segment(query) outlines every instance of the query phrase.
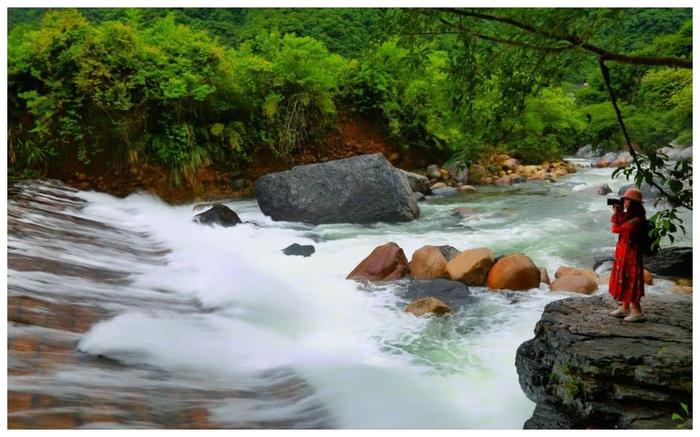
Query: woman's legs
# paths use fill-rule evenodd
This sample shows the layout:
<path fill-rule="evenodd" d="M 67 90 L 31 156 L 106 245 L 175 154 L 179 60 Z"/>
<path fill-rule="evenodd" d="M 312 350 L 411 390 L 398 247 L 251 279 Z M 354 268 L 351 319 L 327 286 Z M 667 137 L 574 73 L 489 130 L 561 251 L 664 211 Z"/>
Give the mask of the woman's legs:
<path fill-rule="evenodd" d="M 635 302 L 631 302 L 629 306 L 631 307 L 631 314 L 640 314 L 643 312 L 641 306 L 641 300 Z"/>

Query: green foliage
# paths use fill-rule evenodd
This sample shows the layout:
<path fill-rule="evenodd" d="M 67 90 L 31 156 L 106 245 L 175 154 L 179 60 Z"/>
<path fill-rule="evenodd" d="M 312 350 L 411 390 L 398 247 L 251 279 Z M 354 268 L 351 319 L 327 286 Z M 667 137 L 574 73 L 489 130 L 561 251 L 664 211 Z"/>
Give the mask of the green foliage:
<path fill-rule="evenodd" d="M 682 410 L 680 413 L 673 413 L 671 418 L 673 422 L 677 422 L 675 427 L 679 429 L 686 428 L 686 425 L 692 417 L 689 412 L 688 405 L 680 401 L 680 405 Z"/>
<path fill-rule="evenodd" d="M 40 28 L 15 27 L 9 37 L 8 75 L 10 92 L 9 156 L 12 166 L 52 172 L 65 164 L 78 163 L 96 168 L 120 167 L 145 162 L 162 164 L 169 168 L 174 183 L 194 182 L 197 169 L 212 163 L 232 168 L 245 164 L 260 145 L 268 147 L 279 156 L 288 156 L 296 146 L 315 142 L 331 124 L 336 110 L 334 100 L 350 63 L 339 56 L 330 54 L 319 41 L 289 35 L 263 34 L 239 50 L 225 48 L 208 34 L 177 23 L 173 13 L 152 21 L 149 26 L 135 26 L 125 21 L 105 21 L 92 25 L 76 9 L 45 13 Z M 130 20 L 140 22 L 139 14 L 131 13 Z"/>
<path fill-rule="evenodd" d="M 527 97 L 524 113 L 517 120 L 513 133 L 513 141 L 515 145 L 511 150 L 513 154 L 525 163 L 538 163 L 544 160 L 551 160 L 560 159 L 564 152 L 579 141 L 585 125 L 573 98 L 566 95 L 561 88 L 545 88 L 539 95 Z"/>
<path fill-rule="evenodd" d="M 288 35 L 282 36 L 277 32 L 259 34 L 256 38 L 242 45 L 238 55 L 239 61 L 246 63 L 246 59 L 264 59 L 266 68 L 257 70 L 255 80 L 259 82 L 254 89 L 262 94 L 259 97 L 262 110 L 259 119 L 261 131 L 266 134 L 260 139 L 270 146 L 277 156 L 285 158 L 290 156 L 295 149 L 303 145 L 313 144 L 332 124 L 336 111 L 335 98 L 350 68 L 350 63 L 339 55 L 329 53 L 322 43 L 311 38 Z"/>

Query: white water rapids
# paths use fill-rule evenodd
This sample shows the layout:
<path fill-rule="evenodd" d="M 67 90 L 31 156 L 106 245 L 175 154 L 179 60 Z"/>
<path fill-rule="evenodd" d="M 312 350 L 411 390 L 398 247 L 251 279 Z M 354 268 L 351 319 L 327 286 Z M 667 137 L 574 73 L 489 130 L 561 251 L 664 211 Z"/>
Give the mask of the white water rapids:
<path fill-rule="evenodd" d="M 615 192 L 627 181 L 610 179 L 611 169 L 583 169 L 553 184 L 531 182 L 510 187 L 480 187 L 479 193 L 450 196 L 420 203 L 421 219 L 403 224 L 348 225 L 342 224 L 312 226 L 299 223 L 275 222 L 262 214 L 254 200 L 225 202 L 246 223 L 230 228 L 194 224 L 192 205 L 171 206 L 148 194 L 134 194 L 122 200 L 96 191 L 73 193 L 87 203 L 70 214 L 149 236 L 132 247 L 145 250 L 144 241 L 154 243 L 153 250 L 165 249 L 162 263 L 149 263 L 106 246 L 66 243 L 47 246 L 45 241 L 9 233 L 9 253 L 41 255 L 75 265 L 128 273 L 128 283 L 105 286 L 77 276 L 60 276 L 38 271 L 9 270 L 8 288 L 36 295 L 60 297 L 61 293 L 102 302 L 112 313 L 82 336 L 77 349 L 88 354 L 107 357 L 138 369 L 162 369 L 170 377 L 158 381 L 134 371 L 113 384 L 169 384 L 195 388 L 226 387 L 250 391 L 265 383 L 265 370 L 290 369 L 313 389 L 290 401 L 240 399 L 218 402 L 211 407 L 212 421 L 227 424 L 234 416 L 239 423 L 305 418 L 312 405 L 322 405 L 326 419 L 320 426 L 343 428 L 521 428 L 535 408 L 520 389 L 514 364 L 516 347 L 531 337 L 545 304 L 574 294 L 550 292 L 547 287 L 519 293 L 496 293 L 475 287 L 470 289 L 477 299 L 448 318 L 418 318 L 402 311 L 407 303 L 396 290 L 402 285 L 363 286 L 344 277 L 377 246 L 392 240 L 402 247 L 408 258 L 423 245 L 450 245 L 460 250 L 488 246 L 498 255 L 521 250 L 549 271 L 550 278 L 561 264 L 591 269 L 595 255 L 611 251 L 616 241 L 609 224 L 610 212 L 604 197 L 580 189 L 606 181 Z M 115 375 L 83 370 L 79 365 L 58 371 L 50 380 L 55 391 L 75 390 L 87 381 L 104 383 Z M 280 250 L 293 243 L 315 245 L 312 257 L 285 256 Z M 45 382 L 15 376 L 9 380 L 9 388 L 33 390 Z M 659 279 L 646 293 L 667 293 L 671 282 Z M 457 207 L 470 207 L 477 213 L 468 219 L 451 216 Z M 25 215 L 21 220 L 45 224 L 48 217 Z M 688 235 L 678 244 L 692 244 L 691 219 L 687 220 Z M 119 234 L 105 231 L 111 240 Z M 298 426 L 320 425 L 302 421 Z M 80 224 L 70 230 L 81 233 Z M 131 245 L 128 235 L 121 243 Z M 605 285 L 597 293 L 608 293 Z"/>

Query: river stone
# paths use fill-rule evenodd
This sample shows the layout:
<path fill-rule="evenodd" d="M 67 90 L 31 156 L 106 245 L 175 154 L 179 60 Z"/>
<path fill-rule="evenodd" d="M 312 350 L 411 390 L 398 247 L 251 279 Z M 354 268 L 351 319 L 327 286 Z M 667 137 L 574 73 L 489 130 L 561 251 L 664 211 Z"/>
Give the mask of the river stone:
<path fill-rule="evenodd" d="M 463 184 L 467 182 L 468 178 L 468 169 L 465 163 L 461 162 L 451 162 L 447 167 L 449 174 L 450 178 L 459 184 Z"/>
<path fill-rule="evenodd" d="M 315 251 L 315 247 L 312 245 L 300 245 L 295 243 L 287 247 L 282 250 L 285 255 L 292 256 L 299 256 L 308 257 L 312 255 Z"/>
<path fill-rule="evenodd" d="M 419 192 L 415 192 L 414 191 L 413 196 L 416 202 L 426 201 L 426 197 L 423 193 Z"/>
<path fill-rule="evenodd" d="M 370 281 L 387 281 L 396 280 L 408 275 L 410 271 L 407 259 L 402 249 L 395 242 L 389 242 L 385 244 L 377 247 L 365 259 L 360 262 L 345 279 L 364 279 Z"/>
<path fill-rule="evenodd" d="M 452 214 L 451 215 L 456 217 L 463 218 L 467 218 L 475 215 L 476 213 L 473 209 L 465 207 L 459 207 L 452 210 Z"/>
<path fill-rule="evenodd" d="M 453 310 L 445 303 L 433 297 L 427 297 L 415 301 L 411 303 L 405 308 L 405 312 L 409 312 L 419 317 L 425 314 L 431 313 L 439 316 L 454 312 Z"/>
<path fill-rule="evenodd" d="M 680 401 L 689 405 L 692 401 L 693 364 L 692 347 L 692 297 L 669 294 L 657 295 L 651 294 L 644 297 L 644 305 L 647 321 L 643 323 L 628 323 L 607 314 L 617 305 L 609 296 L 576 297 L 559 300 L 548 304 L 535 328 L 535 337 L 525 342 L 517 349 L 515 363 L 521 387 L 528 398 L 537 404 L 532 418 L 523 424 L 525 428 L 596 429 L 630 428 L 673 429 L 676 425 L 671 416 L 681 411 Z"/>
<path fill-rule="evenodd" d="M 469 290 L 463 283 L 446 279 L 434 279 L 432 280 L 417 280 L 411 281 L 405 293 L 404 297 L 411 301 L 426 297 L 435 297 L 446 303 L 453 308 L 457 308 L 474 302 L 476 298 L 472 296 Z"/>
<path fill-rule="evenodd" d="M 438 182 L 430 186 L 431 193 L 434 190 L 436 190 L 447 187 L 447 184 L 443 182 Z"/>
<path fill-rule="evenodd" d="M 226 227 L 234 226 L 242 222 L 238 215 L 233 210 L 222 204 L 214 204 L 210 209 L 202 213 L 196 215 L 193 219 L 195 223 L 211 225 L 216 224 Z"/>
<path fill-rule="evenodd" d="M 314 224 L 329 223 L 371 223 L 379 221 L 390 222 L 411 221 L 419 216 L 419 210 L 407 180 L 381 153 L 359 156 L 322 163 L 298 166 L 286 171 L 264 175 L 256 181 L 256 196 L 262 212 L 274 220 L 297 221 Z"/>
<path fill-rule="evenodd" d="M 447 261 L 438 247 L 426 245 L 415 251 L 413 254 L 411 262 L 411 275 L 413 278 L 426 280 L 447 277 L 446 269 Z"/>
<path fill-rule="evenodd" d="M 432 179 L 440 179 L 441 177 L 440 167 L 438 165 L 432 164 L 427 167 L 426 172 L 427 177 L 431 178 Z"/>
<path fill-rule="evenodd" d="M 597 282 L 598 278 L 598 274 L 594 271 L 586 269 L 583 269 L 565 266 L 560 266 L 555 273 L 555 280 L 563 276 L 572 275 L 581 275 L 589 277 L 593 281 Z"/>
<path fill-rule="evenodd" d="M 477 190 L 474 186 L 470 185 L 461 185 L 458 187 L 458 191 L 462 193 L 472 193 L 477 191 Z"/>
<path fill-rule="evenodd" d="M 594 292 L 598 289 L 598 285 L 597 280 L 593 280 L 590 276 L 584 275 L 566 275 L 558 278 L 553 281 L 550 286 L 550 291 L 561 291 L 574 292 L 586 294 L 590 294 Z"/>
<path fill-rule="evenodd" d="M 684 278 L 692 278 L 692 247 L 685 247 L 679 246 L 660 249 L 656 255 L 650 257 L 644 256 L 643 261 L 644 267 L 656 275 Z"/>
<path fill-rule="evenodd" d="M 550 285 L 550 279 L 547 271 L 545 267 L 541 267 L 539 268 L 540 272 L 540 282 L 545 284 Z"/>
<path fill-rule="evenodd" d="M 488 248 L 477 248 L 466 250 L 461 252 L 450 261 L 448 263 L 446 269 L 448 274 L 452 280 L 460 281 L 466 285 L 481 286 L 485 284 L 487 274 L 495 262 L 493 252 Z"/>
<path fill-rule="evenodd" d="M 643 275 L 645 284 L 649 285 L 653 285 L 653 276 L 651 272 L 646 269 L 643 270 Z"/>
<path fill-rule="evenodd" d="M 496 262 L 489 270 L 486 283 L 489 288 L 493 290 L 508 290 L 521 291 L 539 287 L 540 281 L 540 271 L 528 256 L 521 254 L 511 254 L 503 257 Z"/>
<path fill-rule="evenodd" d="M 592 145 L 589 144 L 582 147 L 576 152 L 576 156 L 582 158 L 591 159 L 602 155 L 602 150 L 598 149 L 594 149 Z"/>
<path fill-rule="evenodd" d="M 519 163 L 518 159 L 513 158 L 509 158 L 499 163 L 501 166 L 506 169 L 510 170 L 514 170 L 518 167 Z"/>
<path fill-rule="evenodd" d="M 495 182 L 496 185 L 512 185 L 514 179 L 507 175 L 497 179 Z"/>
<path fill-rule="evenodd" d="M 482 182 L 484 178 L 488 177 L 489 173 L 487 169 L 483 166 L 478 164 L 472 164 L 469 168 L 468 174 L 468 178 L 467 182 L 475 184 L 478 184 Z"/>
<path fill-rule="evenodd" d="M 441 245 L 443 246 L 438 246 L 442 254 L 448 262 L 452 260 L 456 256 L 460 253 L 460 251 L 453 247 L 448 245 Z"/>
<path fill-rule="evenodd" d="M 606 195 L 613 192 L 607 183 L 603 183 L 599 184 L 592 185 L 576 190 L 579 192 L 588 193 L 592 193 L 600 195 Z"/>
<path fill-rule="evenodd" d="M 400 169 L 398 169 L 401 173 L 407 180 L 411 188 L 414 193 L 419 192 L 419 193 L 428 194 L 430 193 L 430 183 L 428 178 L 419 174 L 410 172 Z"/>
<path fill-rule="evenodd" d="M 456 194 L 458 192 L 456 188 L 447 186 L 444 187 L 432 189 L 432 194 L 438 196 L 443 196 Z"/>
<path fill-rule="evenodd" d="M 668 158 L 668 161 L 673 162 L 678 161 L 681 155 L 682 150 L 667 146 L 667 147 L 660 148 L 657 152 L 665 154 Z M 692 157 L 692 151 L 690 156 Z"/>

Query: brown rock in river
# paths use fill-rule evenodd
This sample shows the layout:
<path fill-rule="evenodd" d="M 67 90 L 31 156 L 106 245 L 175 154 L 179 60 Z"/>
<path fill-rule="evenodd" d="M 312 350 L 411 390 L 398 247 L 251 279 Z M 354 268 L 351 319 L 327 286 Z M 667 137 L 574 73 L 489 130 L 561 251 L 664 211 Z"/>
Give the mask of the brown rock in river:
<path fill-rule="evenodd" d="M 645 269 L 644 269 L 643 273 L 644 279 L 645 284 L 649 285 L 653 285 L 653 276 L 651 272 Z"/>
<path fill-rule="evenodd" d="M 487 286 L 491 289 L 526 290 L 538 287 L 540 282 L 540 272 L 530 258 L 523 254 L 511 254 L 501 258 L 493 265 L 488 274 L 487 279 Z"/>
<path fill-rule="evenodd" d="M 595 282 L 597 282 L 599 278 L 597 273 L 592 270 L 586 269 L 582 269 L 564 266 L 560 266 L 555 273 L 555 278 L 559 278 L 563 276 L 574 275 L 582 275 L 588 277 Z"/>
<path fill-rule="evenodd" d="M 513 181 L 511 177 L 509 176 L 503 176 L 496 180 L 495 183 L 497 185 L 512 185 Z"/>
<path fill-rule="evenodd" d="M 596 281 L 592 280 L 590 277 L 582 275 L 566 275 L 560 277 L 551 283 L 550 288 L 551 291 L 566 291 L 586 294 L 590 294 L 594 292 L 598 289 L 598 285 Z"/>
<path fill-rule="evenodd" d="M 425 246 L 415 251 L 412 257 L 411 264 L 411 276 L 417 279 L 423 279 L 425 280 L 441 278 L 449 278 L 446 271 L 447 261 L 438 246 Z"/>
<path fill-rule="evenodd" d="M 489 176 L 489 172 L 482 166 L 478 164 L 474 164 L 469 167 L 468 174 L 468 182 L 478 184 L 483 182 L 483 179 Z"/>
<path fill-rule="evenodd" d="M 395 242 L 389 242 L 374 249 L 370 255 L 360 262 L 350 274 L 345 279 L 352 279 L 363 278 L 370 281 L 383 281 L 396 280 L 408 275 L 410 271 L 407 259 L 402 249 Z"/>
<path fill-rule="evenodd" d="M 466 285 L 479 286 L 484 286 L 487 275 L 495 261 L 493 252 L 487 248 L 477 248 L 463 251 L 453 258 L 447 265 L 446 269 L 448 274 L 452 280 L 460 281 Z"/>
<path fill-rule="evenodd" d="M 437 298 L 431 297 L 425 297 L 417 300 L 411 303 L 405 308 L 405 312 L 409 312 L 419 317 L 425 314 L 430 313 L 438 315 L 442 315 L 454 312 L 449 306 Z"/>
<path fill-rule="evenodd" d="M 546 268 L 542 267 L 539 268 L 540 272 L 540 282 L 545 284 L 550 285 L 550 279 L 547 272 Z"/>

